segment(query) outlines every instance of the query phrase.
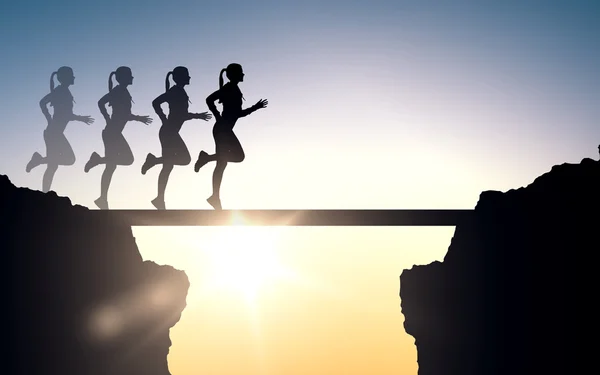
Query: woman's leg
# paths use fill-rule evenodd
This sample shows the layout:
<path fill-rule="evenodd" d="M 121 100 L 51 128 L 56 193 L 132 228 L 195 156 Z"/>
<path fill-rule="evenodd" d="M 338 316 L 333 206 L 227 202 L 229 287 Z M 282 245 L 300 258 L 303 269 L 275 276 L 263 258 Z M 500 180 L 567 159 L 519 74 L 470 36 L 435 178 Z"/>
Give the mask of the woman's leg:
<path fill-rule="evenodd" d="M 163 125 L 159 131 L 159 139 L 161 143 L 162 153 L 163 154 L 161 157 L 157 157 L 151 153 L 148 153 L 144 162 L 141 168 L 141 172 L 144 176 L 147 171 L 156 165 L 164 163 L 165 150 L 170 148 L 164 143 L 166 142 L 168 143 L 169 134 L 171 131 Z M 165 138 L 166 137 L 166 141 L 163 141 Z"/>
<path fill-rule="evenodd" d="M 47 167 L 43 177 L 42 188 L 44 192 L 50 191 L 54 176 L 57 170 L 60 165 L 64 166 L 73 165 L 76 159 L 72 148 L 70 144 L 63 133 L 57 132 L 56 133 L 45 130 L 44 133 L 44 138 L 47 150 L 47 156 L 43 159 L 41 164 L 47 164 Z"/>
<path fill-rule="evenodd" d="M 215 168 L 213 172 L 212 181 L 213 192 L 211 198 L 220 199 L 220 189 L 224 172 L 227 165 L 227 161 L 223 160 L 217 160 Z"/>
<path fill-rule="evenodd" d="M 112 177 L 118 165 L 131 165 L 133 162 L 133 155 L 129 146 L 122 133 L 118 132 L 113 133 L 105 130 L 102 134 L 105 146 L 105 156 L 101 161 L 106 165 L 101 178 L 101 192 L 100 196 L 95 202 L 97 206 L 104 209 L 108 209 L 108 204 L 107 200 L 109 187 L 112 180 Z"/>
<path fill-rule="evenodd" d="M 195 172 L 197 172 L 205 165 L 209 162 L 218 160 L 218 159 L 236 163 L 242 162 L 245 158 L 245 153 L 238 139 L 232 131 L 223 131 L 217 132 L 213 131 L 215 142 L 220 144 L 219 151 L 217 151 L 211 155 L 203 151 L 200 152 L 194 167 Z M 216 141 L 218 137 L 219 141 Z"/>
<path fill-rule="evenodd" d="M 172 137 L 171 144 L 172 149 L 170 155 L 172 155 L 172 164 L 175 165 L 181 165 L 179 166 L 189 165 L 191 161 L 191 156 L 187 147 L 185 143 L 181 137 L 179 133 L 174 133 Z"/>
<path fill-rule="evenodd" d="M 117 164 L 114 162 L 115 146 L 114 138 L 106 129 L 101 132 L 105 150 L 105 156 L 101 159 L 97 153 L 93 153 L 88 163 L 101 164 L 105 164 L 105 168 L 101 177 L 101 188 L 100 197 L 95 200 L 95 204 L 102 209 L 108 209 L 108 201 L 107 199 L 109 186 Z M 94 162 L 93 159 L 97 159 Z"/>
<path fill-rule="evenodd" d="M 162 148 L 162 157 L 159 159 L 163 166 L 158 178 L 158 191 L 157 196 L 151 203 L 158 209 L 165 209 L 165 194 L 168 180 L 173 169 L 174 165 L 184 165 L 189 164 L 191 158 L 183 141 L 177 132 L 166 129 L 164 130 L 161 129 L 159 136 Z M 187 155 L 187 164 L 186 161 L 186 153 Z"/>
<path fill-rule="evenodd" d="M 132 165 L 134 161 L 134 157 L 130 146 L 125 138 L 122 133 L 118 133 L 119 135 L 116 140 L 115 145 L 117 150 L 115 164 L 122 166 L 128 166 Z"/>
<path fill-rule="evenodd" d="M 163 165 L 158 177 L 158 191 L 157 196 L 153 201 L 152 199 L 152 204 L 158 209 L 165 209 L 165 194 L 168 180 L 173 169 L 174 165 L 169 163 L 163 162 Z"/>
<path fill-rule="evenodd" d="M 94 152 L 91 155 L 89 160 L 84 168 L 86 173 L 94 167 L 100 164 L 111 164 L 127 166 L 133 164 L 134 158 L 130 147 L 123 135 L 120 131 L 115 131 L 104 129 L 102 132 L 102 137 L 105 149 L 105 157 L 101 157 L 98 153 Z"/>
<path fill-rule="evenodd" d="M 63 133 L 59 133 L 61 134 L 57 138 L 57 146 L 59 152 L 57 158 L 58 165 L 63 166 L 70 166 L 74 164 L 76 160 L 76 158 L 72 147 Z"/>
<path fill-rule="evenodd" d="M 229 162 L 240 162 L 244 160 L 245 155 L 240 143 L 233 131 L 226 131 L 224 132 L 215 132 L 216 154 L 213 156 L 216 160 L 216 165 L 213 174 L 212 182 L 213 188 L 213 195 L 206 200 L 216 209 L 221 209 L 220 196 L 220 189 L 222 182 L 224 171 Z"/>
<path fill-rule="evenodd" d="M 239 140 L 233 131 L 232 131 L 227 134 L 227 145 L 228 145 L 226 154 L 225 158 L 226 158 L 228 162 L 238 163 L 242 162 L 245 158 L 245 154 L 243 149 Z"/>

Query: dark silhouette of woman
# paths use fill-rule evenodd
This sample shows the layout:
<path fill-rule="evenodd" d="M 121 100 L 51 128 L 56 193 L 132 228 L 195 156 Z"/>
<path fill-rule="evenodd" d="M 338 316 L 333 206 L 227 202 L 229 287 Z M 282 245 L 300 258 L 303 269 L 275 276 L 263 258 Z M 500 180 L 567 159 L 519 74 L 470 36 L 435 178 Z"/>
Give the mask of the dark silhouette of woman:
<path fill-rule="evenodd" d="M 242 109 L 243 95 L 237 84 L 243 81 L 244 75 L 242 65 L 233 62 L 220 72 L 219 81 L 219 89 L 207 97 L 206 102 L 216 121 L 212 131 L 215 143 L 215 154 L 210 155 L 204 151 L 200 152 L 194 168 L 197 173 L 203 165 L 211 161 L 217 161 L 213 174 L 212 182 L 213 186 L 213 193 L 206 201 L 217 210 L 221 210 L 220 188 L 224 171 L 229 162 L 238 163 L 243 161 L 245 157 L 243 149 L 233 130 L 237 120 L 267 106 L 268 101 L 262 99 L 249 108 Z M 221 115 L 215 105 L 216 100 L 223 104 Z M 223 75 L 224 71 L 229 81 L 223 85 Z"/>
<path fill-rule="evenodd" d="M 157 157 L 149 152 L 141 170 L 142 174 L 146 174 L 149 169 L 158 164 L 162 164 L 163 166 L 158 178 L 158 195 L 151 203 L 158 209 L 165 209 L 165 191 L 169 176 L 175 165 L 188 165 L 191 161 L 191 156 L 179 132 L 184 122 L 191 119 L 199 119 L 207 121 L 212 117 L 208 112 L 198 113 L 192 113 L 188 112 L 190 102 L 184 86 L 189 84 L 191 78 L 186 67 L 178 66 L 166 75 L 166 92 L 157 97 L 152 103 L 154 109 L 162 121 L 162 125 L 159 131 L 159 135 L 162 151 L 162 157 Z M 160 105 L 166 102 L 169 106 L 169 117 L 165 115 Z M 170 87 L 169 76 L 172 76 L 175 85 Z"/>
<path fill-rule="evenodd" d="M 50 93 L 43 97 L 39 104 L 42 112 L 47 120 L 47 126 L 43 133 L 44 139 L 46 146 L 46 157 L 42 157 L 40 153 L 35 151 L 26 167 L 28 173 L 34 168 L 45 163 L 47 167 L 43 177 L 42 190 L 46 192 L 50 191 L 54 176 L 59 166 L 69 166 L 74 164 L 76 160 L 72 147 L 66 138 L 64 134 L 67 124 L 71 121 L 79 121 L 88 125 L 93 123 L 94 119 L 89 116 L 75 115 L 73 112 L 74 99 L 68 87 L 73 85 L 75 77 L 72 68 L 64 66 L 52 73 L 50 80 Z M 49 103 L 53 108 L 53 113 L 51 117 L 47 106 Z M 54 77 L 56 76 L 60 85 L 56 87 L 54 85 Z"/>
<path fill-rule="evenodd" d="M 108 209 L 108 190 L 113 175 L 118 165 L 127 166 L 133 164 L 134 157 L 130 148 L 122 133 L 128 121 L 138 121 L 147 125 L 153 121 L 149 116 L 134 115 L 131 111 L 133 101 L 127 87 L 133 83 L 133 77 L 131 68 L 122 66 L 110 73 L 108 83 L 109 92 L 102 97 L 98 102 L 99 109 L 106 121 L 106 128 L 101 132 L 105 150 L 105 156 L 101 157 L 98 153 L 93 152 L 84 168 L 85 172 L 100 164 L 105 164 L 105 168 L 101 178 L 101 191 L 100 196 L 94 203 L 101 209 Z M 110 117 L 107 111 L 106 104 L 113 108 Z M 113 88 L 113 75 L 119 84 Z"/>

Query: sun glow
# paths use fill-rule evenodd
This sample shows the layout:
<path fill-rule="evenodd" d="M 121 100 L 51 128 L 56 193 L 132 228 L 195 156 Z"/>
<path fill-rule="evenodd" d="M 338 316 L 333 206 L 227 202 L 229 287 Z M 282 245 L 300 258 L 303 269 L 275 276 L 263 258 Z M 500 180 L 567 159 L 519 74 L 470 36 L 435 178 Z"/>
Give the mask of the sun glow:
<path fill-rule="evenodd" d="M 279 239 L 277 228 L 246 226 L 247 222 L 240 216 L 236 216 L 233 220 L 232 226 L 228 227 L 215 236 L 205 250 L 207 257 L 209 274 L 207 280 L 210 285 L 211 289 L 224 289 L 239 293 L 249 302 L 253 301 L 259 291 L 264 287 L 286 277 L 287 272 L 280 262 L 277 254 Z"/>

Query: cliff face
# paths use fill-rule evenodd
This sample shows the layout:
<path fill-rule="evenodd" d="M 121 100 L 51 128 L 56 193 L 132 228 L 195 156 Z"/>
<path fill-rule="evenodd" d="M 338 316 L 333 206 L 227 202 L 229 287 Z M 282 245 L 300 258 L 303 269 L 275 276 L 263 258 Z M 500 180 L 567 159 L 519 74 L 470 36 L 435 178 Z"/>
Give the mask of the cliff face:
<path fill-rule="evenodd" d="M 0 245 L 3 263 L 0 275 L 5 292 L 2 301 L 3 321 L 5 329 L 3 336 L 4 345 L 2 366 L 7 374 L 116 375 L 168 375 L 167 355 L 170 347 L 169 329 L 177 323 L 185 306 L 189 283 L 184 271 L 142 260 L 130 228 L 126 223 L 110 222 L 93 215 L 84 207 L 71 205 L 70 201 L 51 192 L 47 194 L 13 186 L 6 176 L 0 176 Z"/>
<path fill-rule="evenodd" d="M 582 363 L 581 342 L 585 337 L 592 304 L 584 303 L 590 296 L 595 254 L 600 248 L 600 163 L 585 158 L 581 163 L 556 166 L 526 187 L 504 193 L 491 191 L 482 193 L 475 210 L 473 219 L 458 225 L 444 261 L 404 271 L 400 278 L 400 296 L 406 331 L 415 338 L 418 353 L 419 375 L 565 374 L 573 372 Z"/>

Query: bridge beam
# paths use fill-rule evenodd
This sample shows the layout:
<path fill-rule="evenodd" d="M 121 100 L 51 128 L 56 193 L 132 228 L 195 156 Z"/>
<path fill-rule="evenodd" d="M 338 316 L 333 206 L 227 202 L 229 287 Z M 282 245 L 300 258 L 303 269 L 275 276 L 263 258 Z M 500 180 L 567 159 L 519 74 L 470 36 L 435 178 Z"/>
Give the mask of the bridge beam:
<path fill-rule="evenodd" d="M 124 220 L 133 226 L 224 226 L 239 225 L 262 226 L 454 226 L 471 216 L 473 210 L 465 209 L 461 210 L 451 209 L 446 210 L 400 209 L 382 209 L 380 210 L 225 210 L 221 211 L 207 210 L 93 210 L 96 215 L 116 220 Z"/>

